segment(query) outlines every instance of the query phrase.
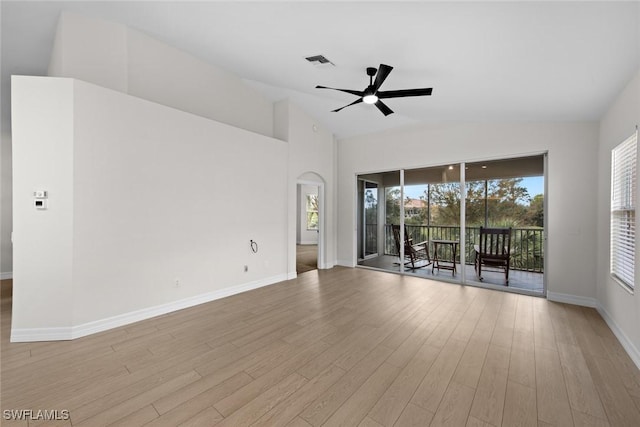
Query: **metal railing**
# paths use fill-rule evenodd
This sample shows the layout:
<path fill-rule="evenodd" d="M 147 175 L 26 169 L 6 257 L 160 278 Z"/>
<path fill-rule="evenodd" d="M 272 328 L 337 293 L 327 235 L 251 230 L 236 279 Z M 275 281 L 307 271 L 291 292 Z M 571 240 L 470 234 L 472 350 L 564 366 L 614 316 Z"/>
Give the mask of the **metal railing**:
<path fill-rule="evenodd" d="M 365 224 L 365 255 L 374 254 L 378 252 L 378 246 L 377 248 L 378 243 L 377 239 L 378 233 L 377 229 L 378 225 L 376 224 Z M 391 228 L 388 229 L 391 230 Z"/>
<path fill-rule="evenodd" d="M 510 268 L 517 270 L 542 273 L 544 268 L 543 237 L 543 229 L 536 227 L 528 228 L 512 228 L 511 243 L 511 253 Z M 460 226 L 446 226 L 406 225 L 409 237 L 416 243 L 438 239 L 460 241 Z M 465 256 L 466 264 L 473 265 L 475 255 L 473 245 L 478 244 L 480 227 L 466 227 L 466 252 Z M 390 224 L 385 224 L 384 254 L 398 256 Z M 451 259 L 451 249 L 447 246 L 442 246 L 439 251 L 439 256 L 443 259 Z M 429 244 L 429 251 L 433 257 L 433 245 Z M 456 257 L 456 262 L 460 262 L 460 253 Z"/>

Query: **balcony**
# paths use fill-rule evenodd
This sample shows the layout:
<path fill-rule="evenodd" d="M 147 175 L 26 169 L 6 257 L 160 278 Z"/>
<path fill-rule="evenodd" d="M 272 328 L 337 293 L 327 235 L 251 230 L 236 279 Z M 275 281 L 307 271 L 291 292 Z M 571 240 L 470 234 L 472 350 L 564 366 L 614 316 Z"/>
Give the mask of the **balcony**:
<path fill-rule="evenodd" d="M 538 227 L 512 228 L 510 279 L 509 287 L 536 292 L 543 292 L 544 256 L 544 242 L 543 229 Z M 378 228 L 377 224 L 367 224 L 365 243 L 367 254 L 378 254 L 361 261 L 358 264 L 391 271 L 400 271 L 398 255 L 390 225 L 384 225 L 384 250 L 382 254 L 378 253 L 377 232 Z M 460 227 L 456 226 L 416 225 L 406 225 L 409 237 L 415 242 L 430 241 L 440 239 L 460 241 Z M 466 249 L 465 258 L 465 275 L 468 281 L 477 281 L 473 263 L 475 257 L 473 245 L 478 243 L 479 227 L 465 227 L 465 234 Z M 460 256 L 458 252 L 455 259 L 457 271 L 453 276 L 451 271 L 437 269 L 433 270 L 431 265 L 423 268 L 405 271 L 420 276 L 431 278 L 442 278 L 459 280 L 461 272 Z M 499 285 L 504 285 L 504 273 L 500 272 L 483 271 L 484 283 Z M 452 261 L 452 256 L 450 248 L 446 246 L 440 246 L 438 255 L 440 259 Z M 429 250 L 433 258 L 433 245 L 429 244 Z"/>

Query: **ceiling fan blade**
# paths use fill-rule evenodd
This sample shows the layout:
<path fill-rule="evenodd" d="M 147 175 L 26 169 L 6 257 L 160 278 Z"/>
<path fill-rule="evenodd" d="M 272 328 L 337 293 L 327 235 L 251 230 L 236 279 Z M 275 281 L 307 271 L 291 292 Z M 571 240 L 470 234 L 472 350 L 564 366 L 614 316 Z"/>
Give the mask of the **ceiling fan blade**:
<path fill-rule="evenodd" d="M 393 113 L 393 111 L 385 104 L 382 101 L 378 100 L 375 104 L 376 107 L 386 116 Z"/>
<path fill-rule="evenodd" d="M 332 110 L 332 112 L 337 112 L 345 108 L 362 102 L 362 98 L 360 98 L 355 101 L 347 105 L 342 107 L 335 110 Z"/>
<path fill-rule="evenodd" d="M 378 90 L 389 74 L 393 68 L 393 67 L 384 64 L 380 64 L 376 76 L 373 86 L 374 92 Z"/>
<path fill-rule="evenodd" d="M 422 96 L 430 96 L 432 93 L 432 88 L 422 88 L 420 89 L 393 90 L 391 91 L 379 91 L 376 95 L 381 99 L 401 97 Z"/>
<path fill-rule="evenodd" d="M 334 88 L 323 86 L 318 85 L 316 88 L 323 89 L 328 89 L 340 91 L 344 92 L 358 96 L 363 96 L 365 92 L 361 91 L 352 90 L 344 89 Z"/>

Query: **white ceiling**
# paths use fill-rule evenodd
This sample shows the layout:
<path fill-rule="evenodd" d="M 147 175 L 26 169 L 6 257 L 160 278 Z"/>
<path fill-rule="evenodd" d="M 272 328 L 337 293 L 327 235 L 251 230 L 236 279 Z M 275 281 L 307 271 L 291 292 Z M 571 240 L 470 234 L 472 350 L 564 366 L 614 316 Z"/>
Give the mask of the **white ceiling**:
<path fill-rule="evenodd" d="M 48 65 L 55 27 L 60 11 L 69 10 L 127 25 L 237 74 L 274 101 L 288 97 L 340 137 L 375 132 L 426 121 L 565 121 L 598 119 L 640 66 L 640 2 L 406 2 L 194 2 L 138 1 L 122 2 L 2 2 L 2 91 L 3 125 L 7 125 L 10 74 L 44 75 Z M 434 87 L 432 97 L 392 99 L 385 101 L 396 113 L 385 118 L 374 106 L 359 104 L 334 114 L 329 111 L 357 99 L 351 95 L 313 88 L 318 84 L 362 91 L 369 82 L 364 68 L 382 63 L 395 67 L 381 89 L 390 90 L 420 87 Z M 323 54 L 335 63 L 335 67 L 317 67 L 304 60 L 305 56 Z"/>

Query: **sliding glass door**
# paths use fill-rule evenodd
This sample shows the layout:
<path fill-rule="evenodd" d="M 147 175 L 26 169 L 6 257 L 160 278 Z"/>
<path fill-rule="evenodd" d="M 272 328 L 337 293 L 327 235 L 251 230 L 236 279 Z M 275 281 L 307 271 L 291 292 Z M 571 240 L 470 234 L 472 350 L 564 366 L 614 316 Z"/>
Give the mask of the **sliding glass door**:
<path fill-rule="evenodd" d="M 544 294 L 544 251 L 546 243 L 544 225 L 545 188 L 544 173 L 545 155 L 478 162 L 451 164 L 362 175 L 358 177 L 358 265 L 422 277 L 536 294 Z M 493 242 L 499 253 L 496 259 L 491 259 L 485 251 L 485 246 L 492 241 L 486 235 L 496 236 L 498 229 L 509 237 L 507 244 Z"/>
<path fill-rule="evenodd" d="M 545 196 L 544 187 L 544 155 L 471 163 L 467 164 L 465 185 L 467 194 L 466 205 L 467 246 L 468 259 L 473 262 L 474 270 L 468 277 L 469 281 L 538 293 L 544 293 L 544 248 L 545 244 L 544 213 Z M 506 265 L 500 265 L 500 262 L 479 262 L 477 252 L 487 252 L 492 243 L 489 237 L 485 239 L 480 235 L 481 228 L 490 230 L 503 229 L 509 230 L 509 238 L 505 250 Z"/>

